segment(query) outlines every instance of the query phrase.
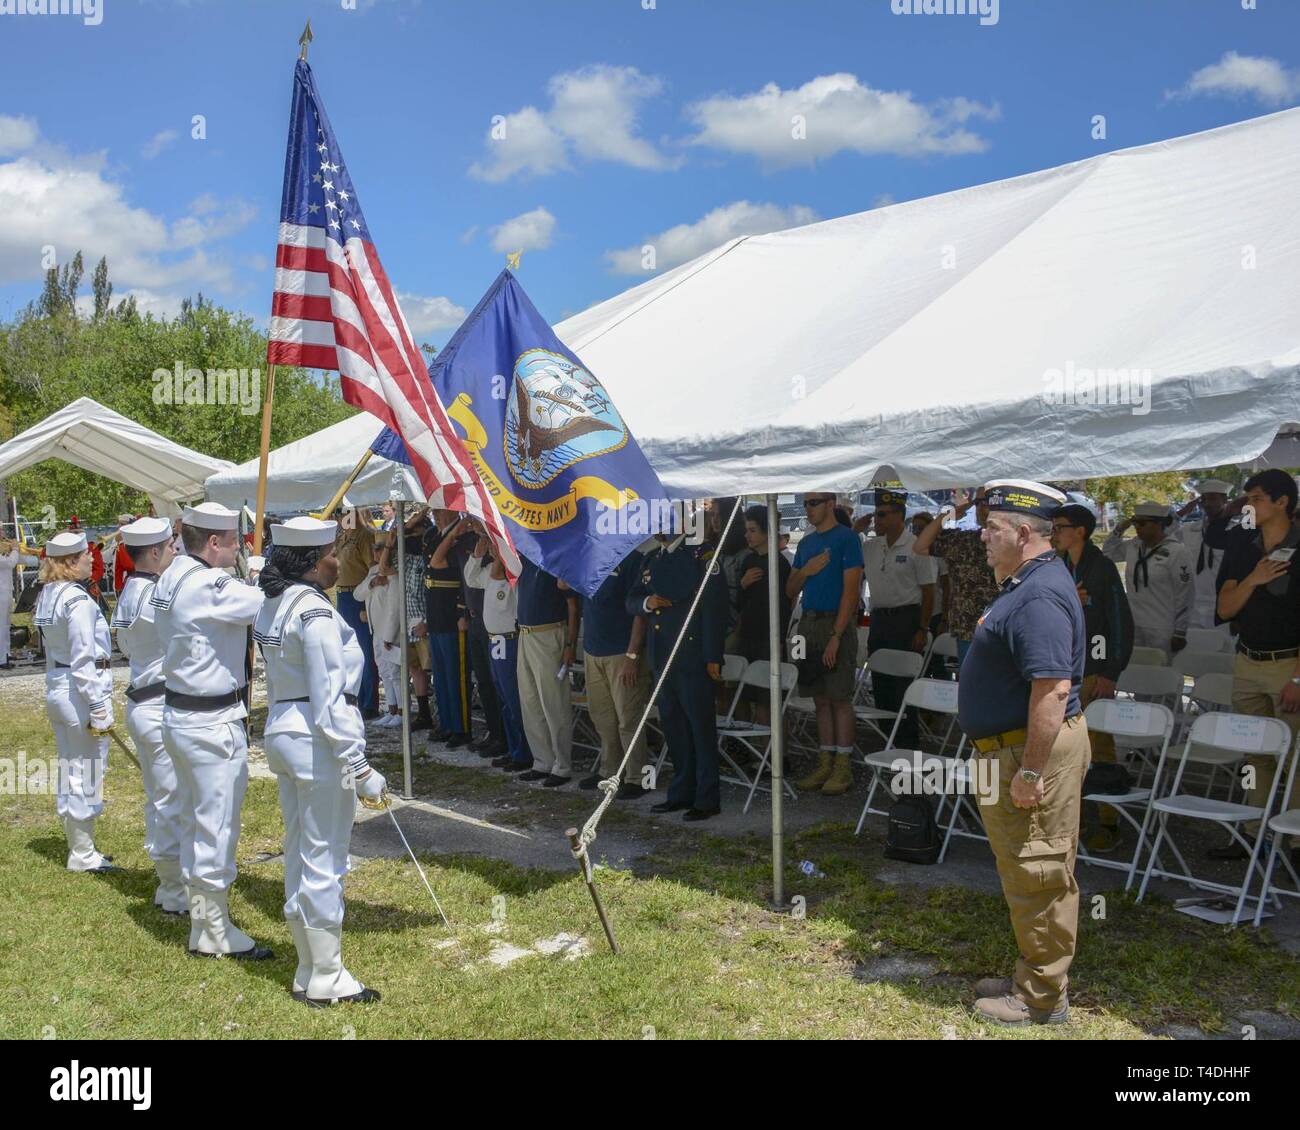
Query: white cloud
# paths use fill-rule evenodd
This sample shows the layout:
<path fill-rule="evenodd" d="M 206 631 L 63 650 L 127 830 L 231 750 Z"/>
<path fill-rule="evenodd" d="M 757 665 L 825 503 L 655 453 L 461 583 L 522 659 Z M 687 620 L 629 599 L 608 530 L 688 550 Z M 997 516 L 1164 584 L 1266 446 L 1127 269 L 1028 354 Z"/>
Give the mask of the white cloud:
<path fill-rule="evenodd" d="M 686 262 L 739 236 L 761 234 L 814 222 L 819 218 L 814 210 L 800 204 L 786 208 L 775 204 L 757 204 L 741 200 L 712 210 L 695 223 L 677 225 L 632 247 L 605 252 L 605 258 L 612 273 L 627 275 L 647 273 L 643 261 L 643 246 L 648 245 L 654 248 L 654 270 L 665 270 Z"/>
<path fill-rule="evenodd" d="M 737 96 L 720 94 L 689 105 L 687 115 L 699 129 L 689 142 L 758 157 L 771 166 L 809 164 L 842 151 L 906 156 L 949 155 L 984 151 L 989 142 L 963 126 L 974 118 L 996 119 L 1000 112 L 996 105 L 987 105 L 962 97 L 920 103 L 909 92 L 875 90 L 848 73 L 819 76 L 801 86 L 786 90 L 771 82 L 754 93 Z"/>
<path fill-rule="evenodd" d="M 486 160 L 471 166 L 470 174 L 490 182 L 500 182 L 518 175 L 543 176 L 572 169 L 571 154 L 586 160 L 605 160 L 654 171 L 679 167 L 680 159 L 668 157 L 650 142 L 636 135 L 640 104 L 662 92 L 662 82 L 631 67 L 597 65 L 555 75 L 548 82 L 549 110 L 527 106 L 489 127 L 486 142 Z"/>
<path fill-rule="evenodd" d="M 1277 60 L 1265 57 L 1241 55 L 1229 50 L 1219 61 L 1197 70 L 1180 90 L 1166 92 L 1166 99 L 1204 95 L 1218 95 L 1237 98 L 1250 97 L 1266 106 L 1279 107 L 1300 99 L 1300 69 L 1289 69 Z"/>
<path fill-rule="evenodd" d="M 459 238 L 459 242 L 463 245 L 467 245 L 473 241 L 477 234 L 479 229 L 479 225 L 471 225 L 469 228 L 462 232 Z"/>
<path fill-rule="evenodd" d="M 426 297 L 398 291 L 396 297 L 414 336 L 419 338 L 437 331 L 458 328 L 468 314 L 466 310 L 445 297 Z"/>
<path fill-rule="evenodd" d="M 172 241 L 177 248 L 186 248 L 217 241 L 244 229 L 256 217 L 257 209 L 252 203 L 238 199 L 219 201 L 210 194 L 204 194 L 192 202 L 189 215 L 172 224 Z"/>
<path fill-rule="evenodd" d="M 166 129 L 157 133 L 142 147 L 141 154 L 146 159 L 153 159 L 178 138 L 177 130 Z"/>
<path fill-rule="evenodd" d="M 496 252 L 506 253 L 518 250 L 529 251 L 543 250 L 549 247 L 556 227 L 556 218 L 544 207 L 539 207 L 508 220 L 491 229 L 492 241 L 491 246 Z"/>
<path fill-rule="evenodd" d="M 163 217 L 128 203 L 123 186 L 111 179 L 104 154 L 73 155 L 41 138 L 33 121 L 0 115 L 0 152 L 22 150 L 0 166 L 0 284 L 34 281 L 42 278 L 44 247 L 51 246 L 60 265 L 82 250 L 87 278 L 100 257 L 107 256 L 116 299 L 134 292 L 142 309 L 178 309 L 180 296 L 201 289 L 210 292 L 236 289 L 232 263 L 206 246 L 246 225 L 254 212 L 250 204 L 201 196 L 186 216 L 170 225 Z"/>
<path fill-rule="evenodd" d="M 20 153 L 34 146 L 39 135 L 35 121 L 28 118 L 0 114 L 0 156 Z"/>

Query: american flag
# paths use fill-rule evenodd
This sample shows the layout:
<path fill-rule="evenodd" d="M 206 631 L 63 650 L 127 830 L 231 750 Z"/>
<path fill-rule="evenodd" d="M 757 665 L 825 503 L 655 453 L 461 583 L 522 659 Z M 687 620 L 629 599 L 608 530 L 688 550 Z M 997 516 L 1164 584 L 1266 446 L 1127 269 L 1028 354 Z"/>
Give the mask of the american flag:
<path fill-rule="evenodd" d="M 379 418 L 402 438 L 431 506 L 466 512 L 483 522 L 511 579 L 518 575 L 520 563 L 492 496 L 474 468 L 435 391 L 374 246 L 352 182 L 306 61 L 296 63 L 277 252 L 267 363 L 339 371 L 343 399 Z"/>

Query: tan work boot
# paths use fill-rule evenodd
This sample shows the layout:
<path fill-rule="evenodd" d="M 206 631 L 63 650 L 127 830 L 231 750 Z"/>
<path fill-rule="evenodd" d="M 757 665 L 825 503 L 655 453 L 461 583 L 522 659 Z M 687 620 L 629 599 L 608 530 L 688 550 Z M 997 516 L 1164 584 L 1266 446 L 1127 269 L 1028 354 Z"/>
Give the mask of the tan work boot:
<path fill-rule="evenodd" d="M 1015 993 L 979 999 L 975 1006 L 975 1015 L 979 1018 L 1003 1026 L 1027 1026 L 1033 1024 L 1043 1024 L 1058 1025 L 1067 1023 L 1069 1018 L 1068 998 L 1064 993 L 1056 1006 L 1051 1010 L 1031 1008 Z"/>
<path fill-rule="evenodd" d="M 1101 824 L 1086 841 L 1088 850 L 1103 854 L 1109 851 L 1114 851 L 1119 845 L 1119 829 L 1113 824 Z"/>
<path fill-rule="evenodd" d="M 832 755 L 830 751 L 820 749 L 818 766 L 812 773 L 796 782 L 797 788 L 807 791 L 820 788 L 832 775 Z"/>
<path fill-rule="evenodd" d="M 851 761 L 851 754 L 845 753 L 835 753 L 834 758 L 834 766 L 829 778 L 822 787 L 821 791 L 822 795 L 829 796 L 841 795 L 849 791 L 853 784 Z"/>
<path fill-rule="evenodd" d="M 1009 977 L 987 977 L 976 982 L 974 989 L 977 998 L 990 998 L 1014 994 L 1015 989 L 1014 981 Z"/>

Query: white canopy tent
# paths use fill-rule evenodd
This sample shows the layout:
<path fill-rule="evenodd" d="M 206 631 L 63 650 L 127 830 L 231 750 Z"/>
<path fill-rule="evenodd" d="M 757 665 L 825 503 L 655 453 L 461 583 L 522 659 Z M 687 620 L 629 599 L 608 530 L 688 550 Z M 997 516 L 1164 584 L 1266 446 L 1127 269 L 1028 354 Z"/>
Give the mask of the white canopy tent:
<path fill-rule="evenodd" d="M 382 423 L 368 413 L 363 412 L 269 453 L 266 507 L 269 514 L 314 510 L 324 506 L 349 475 L 384 427 Z M 407 500 L 422 502 L 425 497 L 412 468 L 373 455 L 344 498 L 344 505 L 376 505 L 389 500 L 394 489 L 394 471 L 400 472 L 398 494 Z M 207 479 L 206 490 L 209 499 L 234 507 L 255 499 L 260 462 L 255 458 L 237 466 L 231 466 Z"/>
<path fill-rule="evenodd" d="M 181 503 L 203 497 L 205 479 L 231 465 L 229 461 L 213 458 L 184 447 L 87 397 L 79 399 L 0 446 L 0 481 L 47 459 L 56 458 L 147 493 L 159 516 L 179 515 Z"/>
<path fill-rule="evenodd" d="M 692 496 L 867 486 L 887 462 L 908 486 L 925 489 L 1012 475 L 1054 480 L 1247 462 L 1268 448 L 1280 426 L 1300 420 L 1300 108 L 1185 137 L 1104 155 L 1054 169 L 767 235 L 740 238 L 562 322 L 556 331 L 606 386 L 669 491 Z M 1091 403 L 1084 370 L 1103 375 L 1103 403 Z"/>

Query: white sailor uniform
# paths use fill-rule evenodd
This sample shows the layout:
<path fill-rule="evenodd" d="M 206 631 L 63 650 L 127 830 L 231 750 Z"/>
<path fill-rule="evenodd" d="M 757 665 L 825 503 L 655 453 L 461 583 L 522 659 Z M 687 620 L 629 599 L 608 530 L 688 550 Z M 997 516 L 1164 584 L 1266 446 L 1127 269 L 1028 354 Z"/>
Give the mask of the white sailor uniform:
<path fill-rule="evenodd" d="M 189 890 L 191 917 L 190 950 L 200 954 L 241 953 L 255 950 L 253 939 L 232 924 L 228 912 L 228 891 L 236 876 L 236 857 L 242 803 L 247 785 L 246 682 L 246 632 L 263 604 L 264 593 L 195 557 L 187 555 L 176 558 L 160 577 L 150 597 L 158 634 L 166 647 L 162 670 L 166 686 L 163 716 L 163 743 L 175 766 L 181 799 L 181 875 Z"/>
<path fill-rule="evenodd" d="M 154 574 L 131 572 L 122 587 L 110 626 L 116 631 L 119 649 L 129 658 L 130 674 L 126 707 L 127 727 L 139 758 L 145 794 L 145 848 L 160 879 L 153 903 L 169 914 L 190 914 L 181 869 L 182 799 L 172 758 L 166 750 L 163 735 L 164 694 L 163 665 L 165 646 L 159 635 L 150 599 L 159 578 Z"/>
<path fill-rule="evenodd" d="M 263 741 L 269 766 L 277 775 L 284 823 L 285 918 L 300 955 L 292 989 L 312 1002 L 331 1001 L 361 993 L 364 987 L 342 964 L 343 886 L 359 782 L 368 796 L 382 792 L 383 778 L 366 761 L 364 723 L 356 702 L 366 660 L 356 634 L 321 591 L 311 584 L 297 583 L 267 600 L 257 618 L 253 633 L 265 659 L 269 706 Z"/>
<path fill-rule="evenodd" d="M 1215 620 L 1218 593 L 1217 588 L 1217 578 L 1224 556 L 1224 550 L 1214 548 L 1204 542 L 1205 519 L 1192 520 L 1175 526 L 1175 534 L 1186 548 L 1193 572 L 1194 603 L 1189 623 L 1191 627 L 1206 629 L 1217 629 L 1226 636 L 1231 633 L 1228 624 L 1216 625 Z"/>
<path fill-rule="evenodd" d="M 82 586 L 69 580 L 44 584 L 34 609 L 33 622 L 43 635 L 46 655 L 46 708 L 53 730 L 59 759 L 56 808 L 69 844 L 67 867 L 69 871 L 93 871 L 107 868 L 107 858 L 94 847 L 93 824 L 103 808 L 103 777 L 107 764 L 108 737 L 97 737 L 88 730 L 90 724 L 103 731 L 113 724 L 112 677 L 108 669 L 111 647 L 109 629 L 97 604 Z"/>
<path fill-rule="evenodd" d="M 1125 563 L 1125 584 L 1134 621 L 1134 641 L 1136 645 L 1161 649 L 1167 659 L 1171 656 L 1170 641 L 1175 637 L 1185 637 L 1190 620 L 1195 593 L 1192 578 L 1192 568 L 1187 549 L 1173 537 L 1167 537 L 1149 551 L 1139 538 L 1124 539 L 1118 532 L 1112 532 L 1103 543 L 1103 553 L 1113 561 Z"/>

